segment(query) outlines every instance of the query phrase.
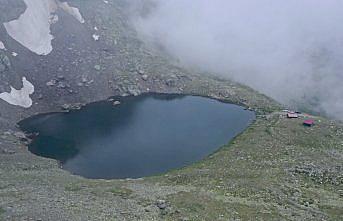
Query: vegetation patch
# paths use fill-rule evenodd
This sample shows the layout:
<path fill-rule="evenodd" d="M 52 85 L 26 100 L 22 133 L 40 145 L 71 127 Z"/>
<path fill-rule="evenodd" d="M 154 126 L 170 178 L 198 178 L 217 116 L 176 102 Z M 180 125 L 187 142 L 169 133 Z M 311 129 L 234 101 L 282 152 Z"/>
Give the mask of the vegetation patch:
<path fill-rule="evenodd" d="M 274 208 L 266 204 L 255 202 L 256 203 L 249 202 L 241 198 L 224 198 L 212 193 L 198 192 L 182 192 L 175 194 L 169 196 L 168 200 L 175 211 L 179 213 L 174 212 L 167 215 L 172 220 L 176 220 L 185 217 L 189 220 L 248 220 L 252 217 L 259 217 L 259 219 L 264 220 L 269 219 L 280 220 L 281 217 L 276 213 Z"/>
<path fill-rule="evenodd" d="M 132 190 L 124 187 L 113 187 L 115 188 L 112 188 L 108 191 L 111 192 L 113 195 L 118 196 L 125 197 L 129 197 L 133 192 Z"/>
<path fill-rule="evenodd" d="M 168 185 L 179 185 L 195 187 L 199 190 L 191 193 L 181 193 L 171 196 L 170 201 L 187 214 L 193 214 L 195 221 L 197 212 L 206 218 L 202 220 L 212 220 L 209 218 L 228 214 L 229 219 L 237 219 L 248 220 L 254 217 L 269 219 L 273 216 L 275 220 L 290 219 L 305 219 L 310 216 L 317 220 L 324 219 L 335 220 L 342 208 L 343 202 L 339 195 L 339 190 L 342 185 L 342 146 L 343 133 L 339 132 L 341 127 L 328 120 L 318 118 L 315 127 L 304 127 L 301 119 L 287 119 L 281 111 L 263 117 L 259 117 L 253 125 L 229 144 L 204 160 L 189 167 L 173 171 L 163 181 Z M 236 213 L 240 216 L 229 216 Z M 229 213 L 226 208 L 232 208 Z M 324 134 L 333 134 L 330 137 Z"/>
<path fill-rule="evenodd" d="M 0 220 L 3 220 L 3 215 L 6 211 L 1 207 L 0 208 Z"/>
<path fill-rule="evenodd" d="M 82 190 L 82 186 L 78 184 L 70 184 L 66 186 L 65 187 L 65 191 L 76 192 L 80 191 Z"/>

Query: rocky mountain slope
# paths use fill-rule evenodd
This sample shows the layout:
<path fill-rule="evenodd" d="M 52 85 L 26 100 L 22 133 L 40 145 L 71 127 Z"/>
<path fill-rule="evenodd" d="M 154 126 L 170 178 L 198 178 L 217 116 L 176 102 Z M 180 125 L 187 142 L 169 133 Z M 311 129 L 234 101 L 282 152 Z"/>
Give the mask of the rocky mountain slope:
<path fill-rule="evenodd" d="M 42 9 L 38 10 L 30 9 L 30 13 L 37 15 L 34 20 L 34 25 L 22 33 L 18 33 L 17 41 L 14 30 L 19 27 L 11 28 L 11 24 L 21 23 L 14 20 L 24 16 L 28 10 L 21 0 L 10 1 L 2 0 L 2 10 L 11 9 L 10 15 L 1 17 L 0 38 L 6 49 L 0 50 L 1 61 L 0 92 L 10 92 L 10 85 L 19 90 L 22 86 L 22 78 L 24 77 L 35 86 L 34 93 L 30 97 L 34 104 L 26 109 L 11 105 L 0 99 L 2 117 L 0 121 L 1 125 L 8 125 L 35 112 L 42 112 L 58 110 L 61 105 L 72 103 L 85 103 L 103 99 L 115 95 L 134 95 L 150 91 L 157 92 L 165 92 L 182 93 L 186 91 L 192 92 L 193 85 L 200 84 L 207 91 L 199 92 L 205 95 L 210 94 L 211 87 L 207 86 L 208 82 L 198 75 L 191 73 L 171 64 L 167 59 L 160 56 L 147 48 L 137 37 L 135 30 L 131 27 L 129 17 L 129 7 L 127 1 L 69 1 L 70 7 L 79 10 L 82 17 L 77 19 L 66 10 L 60 7 L 49 9 L 58 3 L 54 0 L 52 6 L 38 4 L 45 1 L 37 0 L 33 1 Z M 262 96 L 253 96 L 256 93 L 248 88 L 238 86 L 228 89 L 222 89 L 221 93 L 230 97 L 235 102 L 244 103 L 248 106 L 256 107 L 263 103 L 268 103 L 267 106 L 275 106 L 271 100 Z M 34 33 L 26 43 L 22 41 L 19 36 L 30 33 Z M 34 46 L 42 42 L 48 46 L 44 49 Z M 45 27 L 50 23 L 50 28 Z M 223 81 L 217 81 L 220 85 Z M 21 26 L 27 27 L 26 23 Z M 45 10 L 50 10 L 48 14 Z M 50 34 L 46 33 L 50 29 Z M 252 97 L 257 99 L 248 99 Z"/>
<path fill-rule="evenodd" d="M 219 79 L 207 74 L 199 74 L 175 65 L 170 59 L 141 42 L 130 22 L 131 7 L 127 0 L 70 0 L 66 2 L 57 0 L 0 0 L 0 128 L 0 219 L 9 220 L 294 220 L 338 220 L 342 216 L 343 154 L 343 126 L 339 123 L 318 117 L 319 122 L 313 129 L 303 128 L 300 120 L 289 121 L 279 111 L 281 106 L 267 97 L 249 88 L 226 79 Z M 79 107 L 83 104 L 104 99 L 116 95 L 137 95 L 147 92 L 178 93 L 202 95 L 238 104 L 254 109 L 258 115 L 257 121 L 231 144 L 196 165 L 160 176 L 135 180 L 89 180 L 72 175 L 60 169 L 57 162 L 35 156 L 27 151 L 27 139 L 14 126 L 19 120 L 35 114 Z M 25 22 L 17 22 L 26 12 L 36 16 L 32 21 L 35 25 L 29 28 Z M 21 25 L 28 29 L 22 33 L 17 32 Z M 37 42 L 45 42 L 45 48 L 37 47 Z M 30 38 L 22 38 L 21 34 L 32 35 Z"/>

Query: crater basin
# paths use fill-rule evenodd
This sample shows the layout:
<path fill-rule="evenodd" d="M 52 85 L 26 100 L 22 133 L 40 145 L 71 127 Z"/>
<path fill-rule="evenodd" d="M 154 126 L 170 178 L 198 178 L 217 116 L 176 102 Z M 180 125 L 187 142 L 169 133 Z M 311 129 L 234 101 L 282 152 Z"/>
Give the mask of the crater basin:
<path fill-rule="evenodd" d="M 186 166 L 203 159 L 220 148 L 245 129 L 255 118 L 254 112 L 246 110 L 242 107 L 207 98 L 195 96 L 156 94 L 145 94 L 134 97 L 116 97 L 111 101 L 98 102 L 87 105 L 80 110 L 63 113 L 53 113 L 34 116 L 19 122 L 20 128 L 25 132 L 38 134 L 29 146 L 29 151 L 37 155 L 58 160 L 62 168 L 72 173 L 88 178 L 102 179 L 125 178 L 136 178 L 155 175 Z"/>

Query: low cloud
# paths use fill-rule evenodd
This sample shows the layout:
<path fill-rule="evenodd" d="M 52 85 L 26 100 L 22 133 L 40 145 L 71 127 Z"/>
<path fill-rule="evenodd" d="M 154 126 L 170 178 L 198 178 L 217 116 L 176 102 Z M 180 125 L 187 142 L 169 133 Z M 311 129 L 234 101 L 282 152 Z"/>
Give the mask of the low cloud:
<path fill-rule="evenodd" d="M 272 97 L 285 104 L 295 108 L 310 109 L 343 120 L 343 28 L 341 24 L 343 20 L 343 1 L 337 0 L 287 0 L 262 0 L 258 1 L 208 0 L 187 1 L 181 0 L 151 0 L 149 9 L 139 16 L 135 16 L 134 23 L 141 37 L 146 41 L 164 49 L 182 63 L 190 67 L 224 76 L 246 84 Z M 148 1 L 139 1 L 143 6 Z"/>

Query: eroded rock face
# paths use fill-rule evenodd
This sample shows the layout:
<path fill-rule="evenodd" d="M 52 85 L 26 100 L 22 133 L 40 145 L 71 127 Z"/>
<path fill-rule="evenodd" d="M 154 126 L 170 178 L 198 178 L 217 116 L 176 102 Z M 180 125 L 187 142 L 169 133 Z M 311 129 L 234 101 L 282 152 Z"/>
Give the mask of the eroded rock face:
<path fill-rule="evenodd" d="M 11 63 L 8 57 L 9 56 L 4 55 L 6 54 L 1 54 L 0 52 L 0 73 L 1 73 L 9 69 L 11 65 Z"/>
<path fill-rule="evenodd" d="M 84 23 L 84 20 L 81 14 L 77 8 L 69 6 L 68 2 L 61 2 L 58 0 L 24 0 L 27 7 L 24 13 L 20 15 L 18 19 L 8 22 L 4 23 L 4 27 L 10 36 L 24 46 L 33 52 L 39 55 L 47 55 L 52 51 L 52 47 L 51 42 L 54 37 L 51 33 L 50 29 L 50 25 L 54 23 L 58 22 L 58 17 L 54 14 L 58 9 L 62 9 L 67 13 L 71 15 L 81 23 Z"/>
<path fill-rule="evenodd" d="M 10 104 L 23 107 L 26 108 L 28 108 L 32 106 L 32 100 L 30 97 L 30 95 L 34 93 L 34 87 L 24 76 L 22 79 L 23 87 L 19 90 L 16 89 L 11 86 L 11 90 L 9 93 L 7 92 L 0 93 L 0 98 Z"/>
<path fill-rule="evenodd" d="M 84 23 L 85 21 L 82 16 L 78 8 L 72 7 L 66 2 L 62 2 L 56 1 L 57 4 L 59 8 L 63 9 L 65 12 L 71 15 L 81 23 Z"/>

